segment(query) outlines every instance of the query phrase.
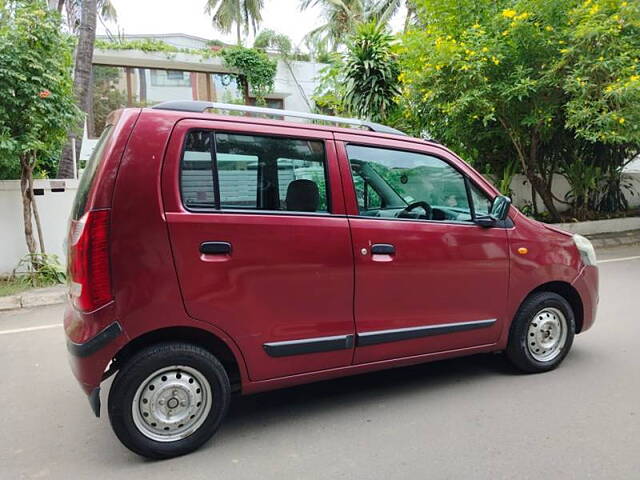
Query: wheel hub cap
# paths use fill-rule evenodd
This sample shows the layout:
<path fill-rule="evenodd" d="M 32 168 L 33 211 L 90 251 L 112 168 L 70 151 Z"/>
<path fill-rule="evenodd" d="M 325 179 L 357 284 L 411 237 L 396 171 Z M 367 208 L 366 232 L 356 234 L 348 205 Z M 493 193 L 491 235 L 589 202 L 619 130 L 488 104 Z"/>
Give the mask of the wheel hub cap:
<path fill-rule="evenodd" d="M 529 324 L 527 334 L 527 347 L 529 352 L 534 359 L 542 362 L 546 362 L 552 360 L 560 354 L 566 342 L 567 330 L 567 323 L 566 318 L 560 310 L 548 307 L 535 314 Z"/>
<path fill-rule="evenodd" d="M 172 366 L 155 371 L 141 383 L 134 397 L 132 408 L 133 419 L 136 426 L 144 436 L 157 441 L 167 442 L 174 441 L 187 437 L 200 427 L 205 420 L 210 410 L 212 401 L 211 389 L 209 383 L 201 373 L 191 367 L 181 366 Z"/>

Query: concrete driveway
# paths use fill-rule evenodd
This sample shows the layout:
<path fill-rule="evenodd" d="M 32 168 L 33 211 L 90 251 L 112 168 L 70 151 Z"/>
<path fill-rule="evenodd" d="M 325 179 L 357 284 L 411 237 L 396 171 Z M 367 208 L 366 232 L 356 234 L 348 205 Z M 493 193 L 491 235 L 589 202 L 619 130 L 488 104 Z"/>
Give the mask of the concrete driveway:
<path fill-rule="evenodd" d="M 0 478 L 121 479 L 417 479 L 471 478 L 640 479 L 640 247 L 602 251 L 600 316 L 592 330 L 576 338 L 572 352 L 558 370 L 540 375 L 517 375 L 499 355 L 483 355 L 354 377 L 235 399 L 228 418 L 218 434 L 198 452 L 181 458 L 160 462 L 146 461 L 123 448 L 112 433 L 107 418 L 95 419 L 68 367 L 61 325 L 62 307 L 58 306 L 0 314 Z"/>

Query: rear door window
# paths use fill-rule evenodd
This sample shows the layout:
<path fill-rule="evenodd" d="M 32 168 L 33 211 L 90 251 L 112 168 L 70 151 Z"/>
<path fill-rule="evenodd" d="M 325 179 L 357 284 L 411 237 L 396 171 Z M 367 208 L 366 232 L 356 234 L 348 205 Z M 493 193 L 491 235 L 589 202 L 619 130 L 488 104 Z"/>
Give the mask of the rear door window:
<path fill-rule="evenodd" d="M 188 132 L 181 165 L 181 189 L 184 206 L 191 209 L 244 210 L 258 210 L 325 213 L 329 211 L 327 188 L 326 160 L 323 141 L 212 132 L 201 130 Z"/>

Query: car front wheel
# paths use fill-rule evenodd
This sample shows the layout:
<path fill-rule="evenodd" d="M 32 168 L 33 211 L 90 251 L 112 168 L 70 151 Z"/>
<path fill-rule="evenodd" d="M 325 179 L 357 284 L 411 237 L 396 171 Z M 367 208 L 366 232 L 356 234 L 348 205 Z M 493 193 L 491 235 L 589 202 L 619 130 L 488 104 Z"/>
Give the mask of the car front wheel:
<path fill-rule="evenodd" d="M 530 373 L 544 372 L 556 368 L 563 360 L 570 350 L 573 341 L 575 329 L 575 321 L 574 314 L 570 305 L 562 296 L 552 292 L 538 292 L 528 297 L 520 308 L 513 321 L 506 353 L 511 362 L 520 370 Z"/>

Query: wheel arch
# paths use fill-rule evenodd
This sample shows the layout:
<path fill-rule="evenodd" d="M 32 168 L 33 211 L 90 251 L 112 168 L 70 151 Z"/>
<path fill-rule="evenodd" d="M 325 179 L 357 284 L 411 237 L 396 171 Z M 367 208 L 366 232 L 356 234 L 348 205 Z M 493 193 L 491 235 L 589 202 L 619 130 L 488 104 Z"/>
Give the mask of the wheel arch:
<path fill-rule="evenodd" d="M 550 292 L 558 294 L 566 300 L 570 305 L 573 311 L 575 319 L 575 324 L 576 328 L 575 333 L 579 333 L 582 330 L 584 318 L 584 309 L 582 300 L 578 292 L 570 283 L 562 281 L 551 281 L 538 286 L 528 294 L 521 304 L 522 305 L 532 294 L 540 292 Z"/>
<path fill-rule="evenodd" d="M 222 364 L 228 374 L 232 392 L 239 392 L 242 388 L 242 360 L 237 357 L 227 343 L 218 336 L 207 330 L 195 327 L 179 326 L 156 329 L 142 334 L 130 341 L 118 351 L 114 357 L 114 364 L 113 371 L 117 370 L 137 352 L 146 347 L 163 342 L 183 342 L 197 345 L 205 349 L 215 356 Z"/>

